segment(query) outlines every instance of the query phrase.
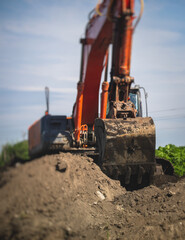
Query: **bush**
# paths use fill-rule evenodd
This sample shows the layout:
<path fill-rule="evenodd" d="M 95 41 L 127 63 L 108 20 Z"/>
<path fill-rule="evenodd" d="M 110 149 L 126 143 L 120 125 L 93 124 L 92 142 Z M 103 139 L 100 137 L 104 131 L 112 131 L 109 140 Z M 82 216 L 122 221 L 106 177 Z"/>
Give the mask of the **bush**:
<path fill-rule="evenodd" d="M 0 156 L 0 166 L 10 165 L 16 162 L 17 161 L 24 161 L 29 160 L 28 147 L 28 142 L 26 139 L 25 141 L 19 142 L 15 144 L 10 144 L 8 143 L 2 147 L 2 150 Z"/>
<path fill-rule="evenodd" d="M 169 144 L 164 147 L 159 147 L 156 151 L 156 156 L 166 159 L 170 161 L 174 167 L 174 169 L 175 173 L 179 176 L 181 176 L 185 175 L 185 146 L 178 147 L 174 145 L 170 144 Z"/>

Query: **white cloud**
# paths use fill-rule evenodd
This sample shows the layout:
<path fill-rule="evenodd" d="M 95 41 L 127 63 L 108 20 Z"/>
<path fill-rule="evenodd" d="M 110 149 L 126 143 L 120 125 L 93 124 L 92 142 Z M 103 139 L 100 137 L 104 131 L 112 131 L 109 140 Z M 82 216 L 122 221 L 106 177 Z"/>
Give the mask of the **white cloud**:
<path fill-rule="evenodd" d="M 64 81 L 77 82 L 77 78 L 70 76 L 71 74 L 70 69 L 70 65 L 69 61 L 68 63 L 64 62 L 66 63 L 52 64 L 54 63 L 48 64 L 31 65 L 29 64 L 25 65 L 23 64 L 19 70 L 18 68 L 18 73 L 22 74 L 33 75 L 37 76 L 38 77 L 48 77 L 57 81 Z M 66 74 L 66 68 L 68 71 L 68 77 Z M 64 74 L 65 71 L 65 76 Z"/>
<path fill-rule="evenodd" d="M 167 72 L 171 73 L 176 72 L 179 74 L 179 72 L 185 72 L 185 44 L 180 42 L 184 37 L 181 33 L 177 32 L 170 31 L 163 29 L 143 29 L 135 36 L 133 44 L 132 65 L 137 71 L 150 72 Z"/>
<path fill-rule="evenodd" d="M 64 6 L 57 6 L 53 5 L 49 6 L 43 4 L 39 9 L 39 2 L 34 2 L 38 9 L 35 9 L 35 12 L 30 15 L 30 13 L 24 17 L 24 21 L 21 19 L 6 19 L 0 23 L 0 31 L 2 32 L 6 31 L 12 34 L 18 34 L 21 36 L 26 35 L 34 37 L 44 37 L 49 39 L 53 39 L 54 42 L 57 39 L 69 43 L 69 42 L 73 43 L 74 38 L 78 38 L 83 34 L 85 30 L 85 26 L 82 21 L 86 19 L 88 12 L 86 15 L 80 14 L 81 10 L 79 5 L 77 9 L 73 8 L 69 5 Z"/>
<path fill-rule="evenodd" d="M 18 87 L 14 86 L 10 86 L 5 88 L 8 90 L 18 91 L 31 92 L 43 92 L 44 90 L 43 86 L 16 86 Z M 76 89 L 72 88 L 55 88 L 51 87 L 50 90 L 51 92 L 56 93 L 75 93 L 76 91 Z"/>

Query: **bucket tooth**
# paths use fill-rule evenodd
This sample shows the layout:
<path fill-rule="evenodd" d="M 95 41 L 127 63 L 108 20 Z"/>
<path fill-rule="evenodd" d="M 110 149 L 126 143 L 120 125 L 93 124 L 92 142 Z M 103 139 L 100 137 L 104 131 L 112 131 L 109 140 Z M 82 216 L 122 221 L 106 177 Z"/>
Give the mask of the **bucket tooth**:
<path fill-rule="evenodd" d="M 126 169 L 125 179 L 125 183 L 127 186 L 130 182 L 131 174 L 131 167 L 128 166 Z"/>
<path fill-rule="evenodd" d="M 139 166 L 138 174 L 137 181 L 138 185 L 140 185 L 142 183 L 142 179 L 145 172 L 144 168 L 141 166 Z"/>
<path fill-rule="evenodd" d="M 153 182 L 155 170 L 156 170 L 156 166 L 152 166 L 150 169 L 149 176 L 149 184 L 151 184 Z"/>

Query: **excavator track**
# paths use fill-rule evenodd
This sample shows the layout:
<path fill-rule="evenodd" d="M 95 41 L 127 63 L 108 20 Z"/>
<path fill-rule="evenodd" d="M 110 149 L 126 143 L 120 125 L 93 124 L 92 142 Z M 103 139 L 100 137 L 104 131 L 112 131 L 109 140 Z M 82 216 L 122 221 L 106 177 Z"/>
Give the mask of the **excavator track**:
<path fill-rule="evenodd" d="M 165 159 L 157 157 L 155 157 L 156 162 L 157 166 L 161 166 L 162 168 L 162 172 L 166 175 L 172 175 L 170 176 L 174 175 L 174 168 L 171 162 Z"/>
<path fill-rule="evenodd" d="M 99 164 L 101 167 L 103 172 L 110 177 L 115 179 L 119 179 L 123 185 L 131 185 L 132 181 L 140 185 L 147 179 L 148 184 L 151 183 L 154 175 L 156 165 L 155 156 L 155 127 L 152 118 L 146 118 L 136 117 L 138 118 L 118 119 L 95 119 L 95 133 L 97 141 L 97 145 L 99 154 Z"/>

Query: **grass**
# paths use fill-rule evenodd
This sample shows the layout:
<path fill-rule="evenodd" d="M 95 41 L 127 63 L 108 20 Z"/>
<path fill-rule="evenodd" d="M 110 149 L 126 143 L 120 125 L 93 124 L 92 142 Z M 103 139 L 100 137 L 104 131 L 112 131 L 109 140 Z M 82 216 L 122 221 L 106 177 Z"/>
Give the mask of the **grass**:
<path fill-rule="evenodd" d="M 166 159 L 170 161 L 174 167 L 174 171 L 176 175 L 180 176 L 184 176 L 185 174 L 185 146 L 182 146 L 178 147 L 174 145 L 170 144 L 169 144 L 164 147 L 159 147 L 156 151 L 156 156 Z"/>
<path fill-rule="evenodd" d="M 17 161 L 24 161 L 29 160 L 28 147 L 28 141 L 26 140 L 19 142 L 15 144 L 12 144 L 8 143 L 3 146 L 2 149 L 0 156 L 0 167 L 14 164 Z"/>

